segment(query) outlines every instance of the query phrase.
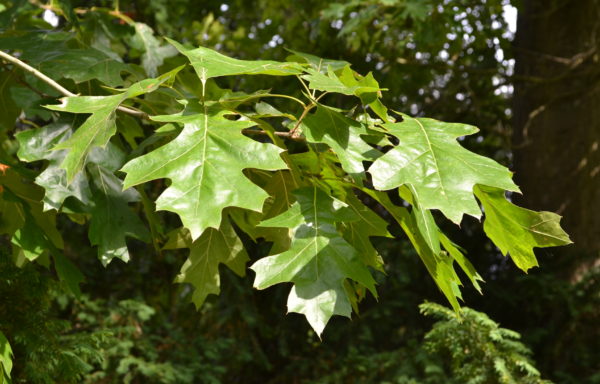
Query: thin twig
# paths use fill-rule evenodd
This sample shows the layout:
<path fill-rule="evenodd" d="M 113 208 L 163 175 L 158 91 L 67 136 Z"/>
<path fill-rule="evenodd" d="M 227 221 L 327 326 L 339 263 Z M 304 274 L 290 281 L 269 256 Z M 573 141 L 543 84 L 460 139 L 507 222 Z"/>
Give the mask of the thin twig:
<path fill-rule="evenodd" d="M 296 141 L 306 141 L 306 139 L 302 137 L 292 134 L 292 132 L 286 132 L 274 131 L 273 134 L 279 137 L 285 138 Z M 270 134 L 266 131 L 260 130 L 246 129 L 241 132 L 248 134 L 255 135 L 262 135 L 267 136 Z"/>
<path fill-rule="evenodd" d="M 316 106 L 316 104 L 312 103 L 305 107 L 300 117 L 296 123 L 293 129 L 290 131 L 291 137 L 299 137 L 297 136 L 296 132 L 300 125 L 302 121 L 306 116 L 310 110 Z"/>
<path fill-rule="evenodd" d="M 125 113 L 141 118 L 141 119 L 150 120 L 150 119 L 147 113 L 130 108 L 122 106 L 118 106 L 117 109 L 118 110 Z"/>
<path fill-rule="evenodd" d="M 49 98 L 50 96 L 41 91 L 34 87 L 30 84 L 25 81 L 20 77 L 19 76 L 15 76 L 15 81 L 20 84 L 26 87 L 35 93 L 39 96 L 43 98 Z"/>
<path fill-rule="evenodd" d="M 314 97 L 309 88 L 306 84 L 302 79 L 300 76 L 296 76 L 307 92 L 310 97 L 311 95 L 313 99 Z"/>
<path fill-rule="evenodd" d="M 78 96 L 71 92 L 41 72 L 18 59 L 0 50 L 0 56 L 7 61 L 19 66 L 45 82 L 57 90 L 64 95 L 69 97 L 73 97 Z"/>
<path fill-rule="evenodd" d="M 326 91 L 324 92 L 315 99 L 315 102 L 318 102 L 321 98 L 329 93 L 329 92 Z"/>
<path fill-rule="evenodd" d="M 20 67 L 29 72 L 43 81 L 58 91 L 65 96 L 70 97 L 77 97 L 78 95 L 61 86 L 61 85 L 38 70 L 34 68 L 22 61 L 0 50 L 0 57 L 9 62 Z M 125 113 L 144 119 L 150 119 L 146 113 L 132 109 L 120 105 L 117 109 Z"/>
<path fill-rule="evenodd" d="M 21 121 L 21 123 L 29 125 L 37 129 L 41 128 L 40 127 L 39 125 L 30 120 L 23 118 L 19 118 L 19 121 Z"/>

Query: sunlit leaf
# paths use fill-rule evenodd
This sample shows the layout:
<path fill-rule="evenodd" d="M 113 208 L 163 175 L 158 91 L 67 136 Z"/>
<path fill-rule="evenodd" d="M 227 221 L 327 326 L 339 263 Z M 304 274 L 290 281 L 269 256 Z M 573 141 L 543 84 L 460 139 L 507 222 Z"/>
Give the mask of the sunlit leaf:
<path fill-rule="evenodd" d="M 67 171 L 67 180 L 71 182 L 84 165 L 87 157 L 93 147 L 104 147 L 116 132 L 115 115 L 117 107 L 125 100 L 157 89 L 160 84 L 168 80 L 169 76 L 162 76 L 156 79 L 146 79 L 133 85 L 120 94 L 109 96 L 77 96 L 63 98 L 61 105 L 48 105 L 47 108 L 57 111 L 75 113 L 90 113 L 91 115 L 73 134 L 70 138 L 56 145 L 53 150 L 66 149 L 70 150 L 60 165 Z"/>
<path fill-rule="evenodd" d="M 245 74 L 250 75 L 257 75 L 261 74 L 266 75 L 279 76 L 296 75 L 302 73 L 302 66 L 295 63 L 259 60 L 252 61 L 248 60 L 240 60 L 226 56 L 208 48 L 202 47 L 191 49 L 187 49 L 182 45 L 175 41 L 167 38 L 167 41 L 177 48 L 178 51 L 187 56 L 199 77 L 204 81 L 210 78 L 224 76 L 241 75 Z"/>
<path fill-rule="evenodd" d="M 344 68 L 345 67 L 351 65 L 347 61 L 339 60 L 334 60 L 321 58 L 317 56 L 302 52 L 297 51 L 290 49 L 286 49 L 293 54 L 287 57 L 287 61 L 294 61 L 309 64 L 314 70 L 319 71 L 323 73 L 327 72 L 328 68 L 331 68 L 334 72 Z"/>
<path fill-rule="evenodd" d="M 334 72 L 333 68 L 329 67 L 326 74 L 322 73 L 317 70 L 310 68 L 306 70 L 308 74 L 301 77 L 308 81 L 310 88 L 322 91 L 329 92 L 340 93 L 346 95 L 352 95 L 359 96 L 364 93 L 376 93 L 381 89 L 373 83 L 358 81 L 354 78 L 353 72 L 348 65 L 342 71 L 341 75 L 339 76 Z"/>
<path fill-rule="evenodd" d="M 369 192 L 392 216 L 398 223 L 409 239 L 417 253 L 423 262 L 426 268 L 440 290 L 451 304 L 454 309 L 458 311 L 460 307 L 458 301 L 461 296 L 459 288 L 460 284 L 460 280 L 453 268 L 453 258 L 441 252 L 438 254 L 434 253 L 432 249 L 423 236 L 416 222 L 415 217 L 410 214 L 406 208 L 395 205 L 386 194 L 379 192 Z"/>
<path fill-rule="evenodd" d="M 205 108 L 199 105 L 189 105 L 181 114 L 153 117 L 155 121 L 180 123 L 184 125 L 183 131 L 171 142 L 145 155 L 132 160 L 123 167 L 122 171 L 127 173 L 124 183 L 125 188 L 160 178 L 168 178 L 173 182 L 157 200 L 157 209 L 175 212 L 180 216 L 185 227 L 189 229 L 194 240 L 198 238 L 207 227 L 219 228 L 221 221 L 221 213 L 224 208 L 232 206 L 260 211 L 268 194 L 245 177 L 241 171 L 246 168 L 253 168 L 269 170 L 288 168 L 279 155 L 283 151 L 273 145 L 254 141 L 243 135 L 242 130 L 255 124 L 250 121 L 237 121 L 226 119 L 224 111 Z"/>
<path fill-rule="evenodd" d="M 508 254 L 518 267 L 526 272 L 529 268 L 539 266 L 533 250 L 534 247 L 548 247 L 566 245 L 572 242 L 559 225 L 561 216 L 551 212 L 536 212 L 516 206 L 506 199 L 503 190 L 478 185 L 475 192 L 482 204 L 485 214 L 484 229 L 487 235 L 500 249 L 505 256 Z"/>
<path fill-rule="evenodd" d="M 332 198 L 315 187 L 296 190 L 294 194 L 298 200 L 289 210 L 278 216 L 261 223 L 262 226 L 292 228 L 293 235 L 290 249 L 282 253 L 261 259 L 250 267 L 256 272 L 254 286 L 260 290 L 276 284 L 288 282 L 295 283 L 288 298 L 288 311 L 304 314 L 315 331 L 320 335 L 331 317 L 335 314 L 350 317 L 352 309 L 351 304 L 344 287 L 344 281 L 349 278 L 367 287 L 376 296 L 375 282 L 366 266 L 362 263 L 356 249 L 349 244 L 336 229 L 336 223 L 357 220 L 356 214 L 345 204 Z"/>
<path fill-rule="evenodd" d="M 0 379 L 7 384 L 11 384 L 11 373 L 13 365 L 13 354 L 12 349 L 9 343 L 4 334 L 0 330 Z"/>
<path fill-rule="evenodd" d="M 472 134 L 478 131 L 475 127 L 463 124 L 446 123 L 432 119 L 420 118 L 413 118 L 403 115 L 403 121 L 399 123 L 389 123 L 384 125 L 399 141 L 398 145 L 374 162 L 369 171 L 373 177 L 373 186 L 379 190 L 388 190 L 407 184 L 412 186 L 412 192 L 421 209 L 439 209 L 444 215 L 457 224 L 461 222 L 464 213 L 478 218 L 482 215 L 473 193 L 474 186 L 478 184 L 500 188 L 511 191 L 519 190 L 512 180 L 510 171 L 493 160 L 476 154 L 465 149 L 456 141 L 457 137 Z"/>

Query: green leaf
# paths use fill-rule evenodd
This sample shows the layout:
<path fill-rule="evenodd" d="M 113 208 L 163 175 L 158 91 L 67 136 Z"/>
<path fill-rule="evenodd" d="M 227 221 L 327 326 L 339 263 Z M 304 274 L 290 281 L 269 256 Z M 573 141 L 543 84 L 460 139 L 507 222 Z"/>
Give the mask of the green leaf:
<path fill-rule="evenodd" d="M 381 271 L 383 270 L 383 260 L 370 241 L 370 237 L 392 237 L 387 230 L 388 223 L 364 204 L 354 194 L 350 193 L 346 197 L 345 202 L 354 212 L 359 220 L 342 223 L 342 230 L 344 238 L 357 250 L 360 257 L 365 264 Z"/>
<path fill-rule="evenodd" d="M 245 74 L 250 75 L 267 75 L 278 76 L 297 75 L 302 73 L 303 67 L 296 63 L 287 63 L 283 62 L 259 60 L 253 61 L 235 59 L 221 54 L 208 48 L 200 47 L 193 49 L 188 49 L 174 40 L 166 38 L 168 42 L 174 46 L 183 54 L 187 56 L 200 79 L 204 82 L 210 78 L 224 76 L 241 75 Z"/>
<path fill-rule="evenodd" d="M 380 100 L 381 93 L 384 89 L 380 88 L 378 83 L 370 72 L 367 76 L 361 76 L 350 69 L 349 64 L 340 71 L 339 75 L 335 73 L 335 69 L 331 67 L 327 67 L 327 73 L 325 74 L 322 69 L 307 69 L 308 75 L 303 75 L 302 78 L 308 81 L 310 88 L 327 92 L 331 92 L 357 96 L 365 106 L 369 106 L 383 121 L 388 122 L 387 109 Z"/>
<path fill-rule="evenodd" d="M 81 272 L 66 256 L 59 252 L 53 254 L 55 268 L 60 281 L 64 283 L 67 288 L 78 298 L 81 296 L 81 291 L 79 285 L 85 281 L 84 275 Z"/>
<path fill-rule="evenodd" d="M 0 379 L 1 379 L 0 383 L 3 382 L 7 384 L 11 384 L 10 372 L 11 374 L 13 363 L 13 353 L 10 345 L 4 334 L 0 330 Z"/>
<path fill-rule="evenodd" d="M 380 203 L 392 216 L 398 223 L 407 236 L 438 287 L 456 311 L 461 309 L 457 299 L 462 297 L 459 288 L 461 284 L 460 280 L 453 268 L 453 258 L 441 251 L 439 254 L 434 253 L 432 249 L 423 236 L 417 225 L 415 217 L 409 213 L 407 209 L 394 204 L 385 193 L 368 190 L 363 190 L 366 192 Z"/>
<path fill-rule="evenodd" d="M 42 230 L 35 222 L 28 212 L 24 212 L 26 216 L 24 225 L 15 232 L 11 240 L 12 243 L 20 248 L 25 258 L 30 261 L 33 261 L 44 254 L 50 246 L 50 243 Z"/>
<path fill-rule="evenodd" d="M 0 175 L 0 220 L 0 232 L 5 233 L 12 236 L 11 241 L 14 245 L 18 246 L 25 258 L 32 261 L 47 253 L 64 247 L 61 234 L 57 231 L 54 212 L 43 212 L 41 200 L 43 193 L 42 189 L 32 184 L 24 182 L 20 174 L 10 169 Z"/>
<path fill-rule="evenodd" d="M 352 95 L 359 96 L 364 93 L 375 93 L 381 90 L 376 83 L 372 83 L 371 81 L 359 81 L 355 79 L 354 72 L 347 66 L 343 68 L 340 76 L 336 75 L 332 67 L 327 67 L 327 74 L 323 74 L 317 70 L 310 68 L 306 70 L 307 75 L 302 75 L 301 77 L 309 82 L 309 88 L 327 92 L 340 93 L 346 95 Z"/>
<path fill-rule="evenodd" d="M 10 96 L 18 107 L 21 113 L 23 113 L 29 121 L 37 117 L 44 121 L 50 120 L 52 117 L 52 113 L 41 105 L 47 103 L 48 99 L 44 100 L 41 95 L 39 95 L 32 90 L 26 87 L 12 87 L 10 90 Z M 36 82 L 34 77 L 30 76 L 27 80 L 29 84 L 34 84 L 33 87 L 45 84 L 40 80 Z M 14 120 L 13 125 L 14 127 Z"/>
<path fill-rule="evenodd" d="M 13 30 L 11 31 L 3 31 L 4 33 L 0 34 L 0 49 L 8 51 L 15 50 L 19 50 L 23 52 L 23 59 L 30 64 L 36 64 L 47 60 L 54 56 L 59 54 L 62 50 L 66 49 L 66 42 L 72 38 L 72 34 L 65 32 L 56 32 L 48 33 L 48 31 L 40 32 L 35 32 L 20 30 Z M 41 45 L 48 49 L 43 50 L 37 49 Z"/>
<path fill-rule="evenodd" d="M 440 231 L 430 210 L 420 208 L 418 201 L 415 201 L 415 193 L 411 193 L 412 188 L 400 187 L 399 192 L 401 197 L 412 205 L 412 209 L 411 213 L 420 232 L 423 238 L 435 255 L 439 254 L 441 250 L 440 244 L 439 233 Z"/>
<path fill-rule="evenodd" d="M 66 171 L 60 165 L 69 151 L 63 150 L 52 150 L 56 145 L 69 139 L 72 134 L 72 125 L 64 120 L 36 129 L 28 130 L 17 133 L 15 136 L 19 144 L 18 156 L 21 161 L 31 162 L 45 160 L 49 161 L 47 166 L 35 179 L 36 184 L 44 188 L 45 192 L 43 200 L 44 210 L 54 209 L 59 210 L 65 200 L 69 197 L 74 197 L 87 205 L 92 198 L 86 173 L 82 172 L 77 173 L 71 183 L 67 183 Z"/>
<path fill-rule="evenodd" d="M 23 226 L 24 222 L 24 217 L 20 213 L 21 207 L 5 192 L 5 188 L 0 181 L 0 234 L 5 234 L 12 237 L 17 230 Z"/>
<path fill-rule="evenodd" d="M 250 267 L 256 272 L 254 286 L 260 290 L 279 283 L 293 282 L 294 286 L 288 298 L 288 311 L 304 314 L 316 333 L 320 335 L 330 318 L 335 314 L 350 317 L 352 309 L 350 300 L 344 288 L 344 281 L 350 278 L 366 287 L 376 296 L 375 283 L 368 269 L 360 259 L 357 250 L 348 243 L 336 229 L 336 223 L 344 222 L 358 219 L 353 210 L 340 201 L 334 199 L 315 187 L 298 189 L 294 194 L 298 200 L 289 210 L 278 216 L 262 222 L 260 226 L 292 228 L 293 237 L 290 249 L 282 253 L 259 260 Z"/>
<path fill-rule="evenodd" d="M 309 64 L 314 70 L 321 72 L 326 72 L 329 67 L 334 71 L 340 70 L 347 66 L 351 66 L 347 61 L 326 59 L 318 57 L 317 56 L 289 49 L 285 49 L 293 54 L 293 55 L 287 57 L 286 60 Z"/>
<path fill-rule="evenodd" d="M 344 178 L 347 174 L 338 166 L 339 160 L 332 151 L 320 152 L 313 150 L 305 152 L 289 155 L 289 162 L 293 172 L 297 173 L 296 178 L 304 185 L 316 185 L 327 192 L 332 196 L 339 199 L 344 200 L 348 193 L 347 182 Z"/>
<path fill-rule="evenodd" d="M 130 66 L 122 62 L 116 60 L 110 57 L 103 52 L 94 48 L 88 48 L 86 49 L 70 49 L 62 51 L 58 51 L 53 54 L 48 52 L 44 56 L 37 61 L 35 57 L 32 62 L 37 63 L 36 67 L 42 72 L 56 79 L 63 78 L 68 78 L 78 83 L 96 79 L 110 86 L 119 86 L 123 84 L 123 80 L 121 76 L 121 72 L 131 72 Z"/>
<path fill-rule="evenodd" d="M 153 29 L 143 23 L 135 22 L 135 33 L 133 43 L 142 49 L 144 53 L 141 58 L 142 65 L 144 68 L 148 76 L 153 77 L 157 76 L 157 68 L 162 65 L 165 58 L 171 57 L 177 54 L 177 50 L 170 45 L 161 46 L 159 40 L 154 35 Z"/>
<path fill-rule="evenodd" d="M 141 125 L 139 124 L 137 119 L 129 115 L 122 115 L 116 122 L 117 127 L 117 131 L 125 140 L 129 146 L 135 150 L 138 145 L 136 139 L 146 138 L 145 137 L 144 131 Z"/>
<path fill-rule="evenodd" d="M 17 50 L 21 52 L 19 58 L 51 78 L 56 79 L 69 78 L 78 83 L 96 79 L 110 86 L 119 86 L 123 84 L 121 72 L 131 72 L 131 67 L 121 61 L 116 54 L 110 55 L 98 49 L 83 46 L 73 33 L 43 30 L 34 32 L 18 30 L 5 33 L 0 35 L 0 49 L 7 50 Z M 68 47 L 71 45 L 78 48 Z"/>
<path fill-rule="evenodd" d="M 458 264 L 476 289 L 481 293 L 481 288 L 478 282 L 483 280 L 468 259 L 464 256 L 463 251 L 448 238 L 438 227 L 430 210 L 420 209 L 418 205 L 414 200 L 413 195 L 407 187 L 399 187 L 400 196 L 413 206 L 411 215 L 421 236 L 420 236 L 430 249 L 433 255 L 440 255 L 444 258 L 445 254 L 441 250 L 441 245 Z"/>
<path fill-rule="evenodd" d="M 295 116 L 291 114 L 282 112 L 266 102 L 261 101 L 253 105 L 258 115 L 251 115 L 255 118 L 279 117 L 285 117 L 291 120 L 296 120 Z"/>
<path fill-rule="evenodd" d="M 415 220 L 416 225 L 423 237 L 427 244 L 431 249 L 434 254 L 439 254 L 441 250 L 440 245 L 439 234 L 439 229 L 436 224 L 432 214 L 429 210 L 420 209 L 418 206 L 413 206 L 412 213 Z"/>
<path fill-rule="evenodd" d="M 190 235 L 189 231 L 184 227 L 180 227 L 171 231 L 167 234 L 167 238 L 165 243 L 161 249 L 164 250 L 169 250 L 185 248 L 190 248 L 193 242 Z"/>
<path fill-rule="evenodd" d="M 21 132 L 17 136 L 20 144 L 19 155 L 21 159 L 26 161 L 49 160 L 48 166 L 36 179 L 36 183 L 45 188 L 44 209 L 60 209 L 65 199 L 72 196 L 83 202 L 83 212 L 90 214 L 89 238 L 92 244 L 98 246 L 98 256 L 105 266 L 116 256 L 126 262 L 130 259 L 124 237 L 131 236 L 144 241 L 150 240 L 147 231 L 140 219 L 128 208 L 128 203 L 139 201 L 139 196 L 135 190 L 122 191 L 122 182 L 112 172 L 123 164 L 124 154 L 109 142 L 105 149 L 95 148 L 91 151 L 86 161 L 91 178 L 84 172 L 77 173 L 73 183 L 67 184 L 65 170 L 57 166 L 66 154 L 65 150 L 54 151 L 50 150 L 55 144 L 65 141 L 71 135 L 71 124 L 58 122 L 39 129 Z M 17 232 L 13 240 L 25 250 L 23 241 L 37 232 L 24 229 L 23 234 Z"/>
<path fill-rule="evenodd" d="M 20 59 L 26 62 L 51 78 L 56 79 L 68 78 L 78 83 L 96 79 L 110 86 L 119 86 L 123 84 L 121 72 L 131 72 L 131 66 L 115 59 L 116 55 L 110 56 L 106 53 L 94 48 L 86 47 L 77 49 L 69 48 L 67 43 L 71 42 L 80 47 L 81 42 L 75 41 L 74 34 L 63 32 L 25 32 L 21 31 L 0 35 L 0 49 L 21 51 Z"/>
<path fill-rule="evenodd" d="M 421 118 L 416 119 L 403 115 L 404 121 L 397 123 L 389 123 L 384 125 L 392 135 L 398 138 L 399 144 L 374 162 L 369 171 L 373 177 L 373 185 L 378 190 L 387 190 L 399 187 L 405 184 L 411 185 L 413 194 L 421 209 L 439 209 L 444 215 L 457 224 L 461 222 L 463 213 L 479 218 L 482 214 L 473 194 L 473 187 L 478 184 L 496 187 L 512 191 L 519 190 L 512 180 L 510 171 L 493 160 L 476 154 L 465 149 L 456 142 L 457 137 L 475 133 L 479 129 L 468 125 L 443 122 L 431 119 Z"/>
<path fill-rule="evenodd" d="M 365 91 L 359 91 L 356 95 L 360 98 L 363 105 L 368 106 L 385 122 L 389 122 L 388 109 L 380 100 L 382 88 L 380 91 L 378 82 L 376 81 L 371 72 L 367 74 L 368 75 L 357 80 L 354 76 L 347 76 L 342 79 L 347 85 L 360 86 L 364 87 Z M 367 91 L 369 87 L 379 89 L 376 91 Z"/>
<path fill-rule="evenodd" d="M 107 265 L 116 257 L 127 263 L 130 258 L 126 242 L 126 236 L 130 236 L 143 241 L 150 241 L 148 231 L 138 216 L 131 211 L 128 204 L 140 200 L 139 195 L 135 189 L 123 189 L 122 182 L 112 172 L 97 164 L 89 164 L 88 169 L 93 181 L 94 206 L 91 210 L 91 221 L 89 229 L 89 238 L 92 244 L 98 246 L 98 255 L 103 265 Z"/>
<path fill-rule="evenodd" d="M 340 113 L 324 106 L 318 106 L 316 112 L 306 116 L 301 125 L 302 131 L 309 142 L 324 143 L 330 146 L 339 158 L 343 169 L 356 180 L 364 179 L 365 175 L 363 161 L 372 161 L 381 156 L 381 153 L 367 144 L 360 136 L 362 134 L 368 134 L 366 126 L 346 117 Z"/>
<path fill-rule="evenodd" d="M 115 117 L 116 109 L 125 100 L 156 90 L 160 84 L 168 80 L 169 76 L 164 75 L 156 79 L 147 79 L 134 84 L 123 92 L 119 94 L 110 96 L 78 96 L 61 98 L 61 105 L 48 105 L 47 108 L 55 111 L 77 113 L 92 113 L 69 139 L 57 144 L 54 149 L 68 149 L 69 153 L 65 157 L 61 165 L 67 172 L 67 181 L 72 182 L 76 174 L 83 168 L 90 150 L 94 147 L 104 147 L 116 132 Z"/>
<path fill-rule="evenodd" d="M 516 206 L 506 199 L 502 190 L 478 185 L 475 192 L 483 207 L 485 215 L 484 228 L 486 234 L 498 247 L 505 256 L 509 254 L 516 265 L 526 273 L 529 268 L 539 266 L 533 250 L 534 246 L 541 248 L 571 244 L 569 237 L 560 226 L 561 216 L 551 212 L 537 212 Z"/>
<path fill-rule="evenodd" d="M 231 218 L 239 228 L 247 234 L 255 241 L 259 238 L 261 238 L 274 243 L 270 251 L 271 253 L 281 252 L 289 248 L 291 239 L 288 228 L 267 228 L 257 225 L 263 220 L 269 219 L 282 213 L 288 209 L 295 201 L 292 191 L 298 188 L 297 182 L 290 171 L 278 171 L 274 172 L 256 171 L 251 171 L 249 176 L 253 182 L 265 190 L 269 195 L 262 208 L 262 212 L 251 211 L 244 209 L 230 209 L 229 212 Z"/>
<path fill-rule="evenodd" d="M 440 241 L 444 248 L 450 255 L 459 265 L 463 271 L 467 276 L 477 291 L 482 295 L 482 290 L 480 284 L 479 286 L 479 281 L 484 281 L 483 279 L 475 269 L 472 264 L 465 256 L 462 250 L 449 239 L 445 234 L 440 231 L 439 234 Z"/>
<path fill-rule="evenodd" d="M 230 223 L 229 219 L 224 218 L 219 229 L 209 228 L 195 241 L 189 246 L 190 254 L 175 281 L 179 283 L 191 283 L 195 288 L 192 299 L 197 308 L 201 307 L 208 295 L 213 294 L 218 295 L 220 291 L 220 284 L 219 265 L 224 264 L 240 276 L 244 276 L 247 262 L 249 258 L 243 245 Z"/>
<path fill-rule="evenodd" d="M 123 167 L 122 171 L 127 173 L 124 183 L 125 188 L 160 178 L 170 178 L 172 183 L 157 200 L 157 209 L 175 212 L 180 216 L 185 227 L 189 229 L 194 240 L 198 238 L 207 227 L 219 228 L 221 221 L 221 213 L 224 208 L 231 206 L 261 211 L 263 203 L 268 194 L 245 177 L 241 170 L 248 168 L 274 170 L 288 168 L 279 155 L 283 151 L 271 144 L 257 142 L 243 135 L 242 130 L 256 124 L 252 122 L 226 119 L 224 111 L 205 108 L 196 103 L 190 103 L 182 113 L 174 115 L 152 117 L 155 121 L 183 123 L 184 127 L 181 133 L 171 142 L 143 156 L 133 159 Z"/>

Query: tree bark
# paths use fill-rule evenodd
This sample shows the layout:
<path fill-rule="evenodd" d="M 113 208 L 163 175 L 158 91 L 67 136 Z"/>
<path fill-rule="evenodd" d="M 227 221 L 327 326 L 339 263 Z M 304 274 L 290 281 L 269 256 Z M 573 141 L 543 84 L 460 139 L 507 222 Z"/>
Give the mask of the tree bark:
<path fill-rule="evenodd" d="M 600 22 L 600 0 L 522 0 L 518 18 L 517 33 L 514 46 L 516 61 L 515 73 L 514 122 L 513 138 L 515 177 L 524 194 L 520 202 L 529 209 L 554 211 L 563 216 L 563 226 L 576 244 L 565 249 L 570 256 L 591 256 L 598 261 L 600 252 Z"/>

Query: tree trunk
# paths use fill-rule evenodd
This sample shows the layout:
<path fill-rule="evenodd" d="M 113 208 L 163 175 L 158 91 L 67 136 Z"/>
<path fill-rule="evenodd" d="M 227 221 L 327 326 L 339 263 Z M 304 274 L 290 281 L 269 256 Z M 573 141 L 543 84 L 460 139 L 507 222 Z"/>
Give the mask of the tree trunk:
<path fill-rule="evenodd" d="M 520 203 L 530 209 L 554 211 L 563 216 L 562 225 L 576 244 L 564 249 L 571 256 L 593 256 L 597 261 L 600 249 L 600 6 L 600 0 L 522 0 L 519 11 L 517 35 L 515 41 L 516 66 L 515 70 L 514 127 L 513 135 L 515 174 L 516 181 L 522 188 L 524 195 Z M 570 270 L 571 278 L 576 271 Z"/>

